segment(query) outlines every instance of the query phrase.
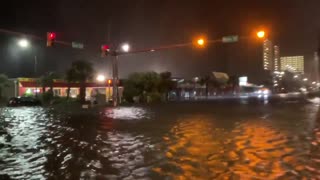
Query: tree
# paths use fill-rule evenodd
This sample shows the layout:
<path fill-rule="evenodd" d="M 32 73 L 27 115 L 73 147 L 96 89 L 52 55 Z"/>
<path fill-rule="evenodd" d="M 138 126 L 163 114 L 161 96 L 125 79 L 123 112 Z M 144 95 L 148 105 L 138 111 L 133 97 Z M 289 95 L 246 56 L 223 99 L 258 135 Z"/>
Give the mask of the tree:
<path fill-rule="evenodd" d="M 0 74 L 0 98 L 2 98 L 2 94 L 3 88 L 7 87 L 8 85 L 9 87 L 9 82 L 8 77 L 4 74 Z"/>
<path fill-rule="evenodd" d="M 49 72 L 45 74 L 46 75 L 41 76 L 38 83 L 40 84 L 42 88 L 42 92 L 45 93 L 46 86 L 47 87 L 51 88 L 50 89 L 49 92 L 52 93 L 53 93 L 53 89 L 54 79 L 60 78 L 59 77 L 56 73 L 52 72 Z"/>
<path fill-rule="evenodd" d="M 67 90 L 67 99 L 71 98 L 70 97 L 70 93 L 71 87 L 70 83 L 74 82 L 76 78 L 74 76 L 75 72 L 73 71 L 76 71 L 72 68 L 68 69 L 66 73 L 65 80 L 66 80 L 68 85 Z"/>
<path fill-rule="evenodd" d="M 175 84 L 171 79 L 171 72 L 164 72 L 160 73 L 159 92 L 165 95 L 167 101 L 169 95 L 168 94 L 170 91 L 174 89 Z"/>
<path fill-rule="evenodd" d="M 86 85 L 86 81 L 92 80 L 94 72 L 92 63 L 86 61 L 80 60 L 73 62 L 71 68 L 67 71 L 66 76 L 66 78 L 69 83 L 72 82 L 79 82 L 80 84 L 80 92 L 79 97 L 80 95 L 80 101 L 83 102 L 85 101 L 85 95 Z M 70 90 L 70 86 L 68 89 L 68 91 Z M 69 95 L 70 92 L 68 92 Z"/>
<path fill-rule="evenodd" d="M 208 96 L 209 90 L 209 86 L 211 82 L 211 79 L 209 75 L 205 75 L 204 77 L 201 77 L 199 82 L 201 85 L 205 85 L 205 92 L 207 98 Z"/>
<path fill-rule="evenodd" d="M 233 75 L 234 76 L 230 76 L 228 82 L 228 83 L 232 88 L 233 91 L 235 91 L 235 90 L 239 85 L 239 78 L 237 76 Z"/>

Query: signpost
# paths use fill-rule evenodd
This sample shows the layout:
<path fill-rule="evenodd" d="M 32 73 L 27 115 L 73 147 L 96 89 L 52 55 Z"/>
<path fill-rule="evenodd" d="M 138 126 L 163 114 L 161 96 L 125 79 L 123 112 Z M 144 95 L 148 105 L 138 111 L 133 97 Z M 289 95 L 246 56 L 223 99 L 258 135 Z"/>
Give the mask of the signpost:
<path fill-rule="evenodd" d="M 81 49 L 85 48 L 84 47 L 84 44 L 77 42 L 72 42 L 72 48 Z"/>
<path fill-rule="evenodd" d="M 222 42 L 225 43 L 232 43 L 240 41 L 239 40 L 239 36 L 237 35 L 234 35 L 230 36 L 226 36 L 222 37 Z"/>

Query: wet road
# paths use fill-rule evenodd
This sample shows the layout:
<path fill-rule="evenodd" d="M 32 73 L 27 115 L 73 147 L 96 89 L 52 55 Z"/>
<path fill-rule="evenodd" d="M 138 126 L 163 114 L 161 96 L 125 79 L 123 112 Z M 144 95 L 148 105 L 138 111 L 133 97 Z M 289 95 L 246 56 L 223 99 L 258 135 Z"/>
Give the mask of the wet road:
<path fill-rule="evenodd" d="M 179 103 L 148 107 L 133 107 L 107 108 L 95 113 L 84 112 L 76 114 L 64 113 L 57 113 L 54 109 L 24 107 L 18 108 L 0 108 L 0 174 L 15 179 L 312 179 L 320 179 L 320 126 L 319 103 L 314 102 L 306 104 L 297 103 L 267 104 L 244 104 L 208 103 Z"/>

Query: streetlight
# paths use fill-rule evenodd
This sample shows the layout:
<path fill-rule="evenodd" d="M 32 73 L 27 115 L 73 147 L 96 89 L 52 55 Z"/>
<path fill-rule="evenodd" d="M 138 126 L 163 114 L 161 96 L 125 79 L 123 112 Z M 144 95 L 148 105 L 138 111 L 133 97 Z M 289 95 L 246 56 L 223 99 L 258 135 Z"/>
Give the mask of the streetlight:
<path fill-rule="evenodd" d="M 104 82 L 105 80 L 106 79 L 104 75 L 98 75 L 96 79 L 96 80 L 100 82 Z"/>
<path fill-rule="evenodd" d="M 121 47 L 124 52 L 129 52 L 130 48 L 130 45 L 126 43 L 121 46 L 123 47 Z"/>
<path fill-rule="evenodd" d="M 197 44 L 200 46 L 204 46 L 205 41 L 203 40 L 205 39 L 201 38 L 197 40 Z"/>
<path fill-rule="evenodd" d="M 29 43 L 30 44 L 28 40 L 26 39 L 22 39 L 18 41 L 18 46 L 22 47 L 20 48 L 25 48 L 29 47 Z"/>
<path fill-rule="evenodd" d="M 30 42 L 26 39 L 20 39 L 17 43 L 18 46 L 24 49 L 29 48 L 30 46 Z M 37 73 L 37 64 L 38 64 L 37 60 L 37 56 L 35 54 L 34 59 L 34 72 L 36 76 Z"/>
<path fill-rule="evenodd" d="M 257 37 L 260 39 L 266 38 L 265 37 L 266 34 L 265 31 L 262 30 L 257 32 Z"/>

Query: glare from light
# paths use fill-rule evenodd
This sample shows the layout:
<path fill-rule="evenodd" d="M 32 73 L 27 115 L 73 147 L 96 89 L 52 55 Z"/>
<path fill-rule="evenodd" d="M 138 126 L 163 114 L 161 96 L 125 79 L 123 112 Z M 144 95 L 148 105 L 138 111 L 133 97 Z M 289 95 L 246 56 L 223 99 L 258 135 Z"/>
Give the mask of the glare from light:
<path fill-rule="evenodd" d="M 265 37 L 265 31 L 261 31 L 257 32 L 257 37 L 261 39 Z"/>
<path fill-rule="evenodd" d="M 197 44 L 201 46 L 205 45 L 204 44 L 204 39 L 201 38 L 197 40 Z"/>
<path fill-rule="evenodd" d="M 22 39 L 18 41 L 18 45 L 23 48 L 27 48 L 29 45 L 29 41 L 26 39 Z"/>
<path fill-rule="evenodd" d="M 312 82 L 312 84 L 316 84 L 316 82 Z"/>
<path fill-rule="evenodd" d="M 122 46 L 122 50 L 125 52 L 129 52 L 130 48 L 130 45 L 128 44 L 123 44 Z"/>
<path fill-rule="evenodd" d="M 263 94 L 267 95 L 265 94 L 269 94 L 269 90 L 265 90 L 264 89 Z"/>
<path fill-rule="evenodd" d="M 294 78 L 298 78 L 300 76 L 296 75 L 295 74 Z"/>
<path fill-rule="evenodd" d="M 308 81 L 308 79 L 306 78 L 304 78 L 303 81 Z"/>
<path fill-rule="evenodd" d="M 100 82 L 104 82 L 106 79 L 104 75 L 98 75 L 96 79 L 96 80 Z"/>

